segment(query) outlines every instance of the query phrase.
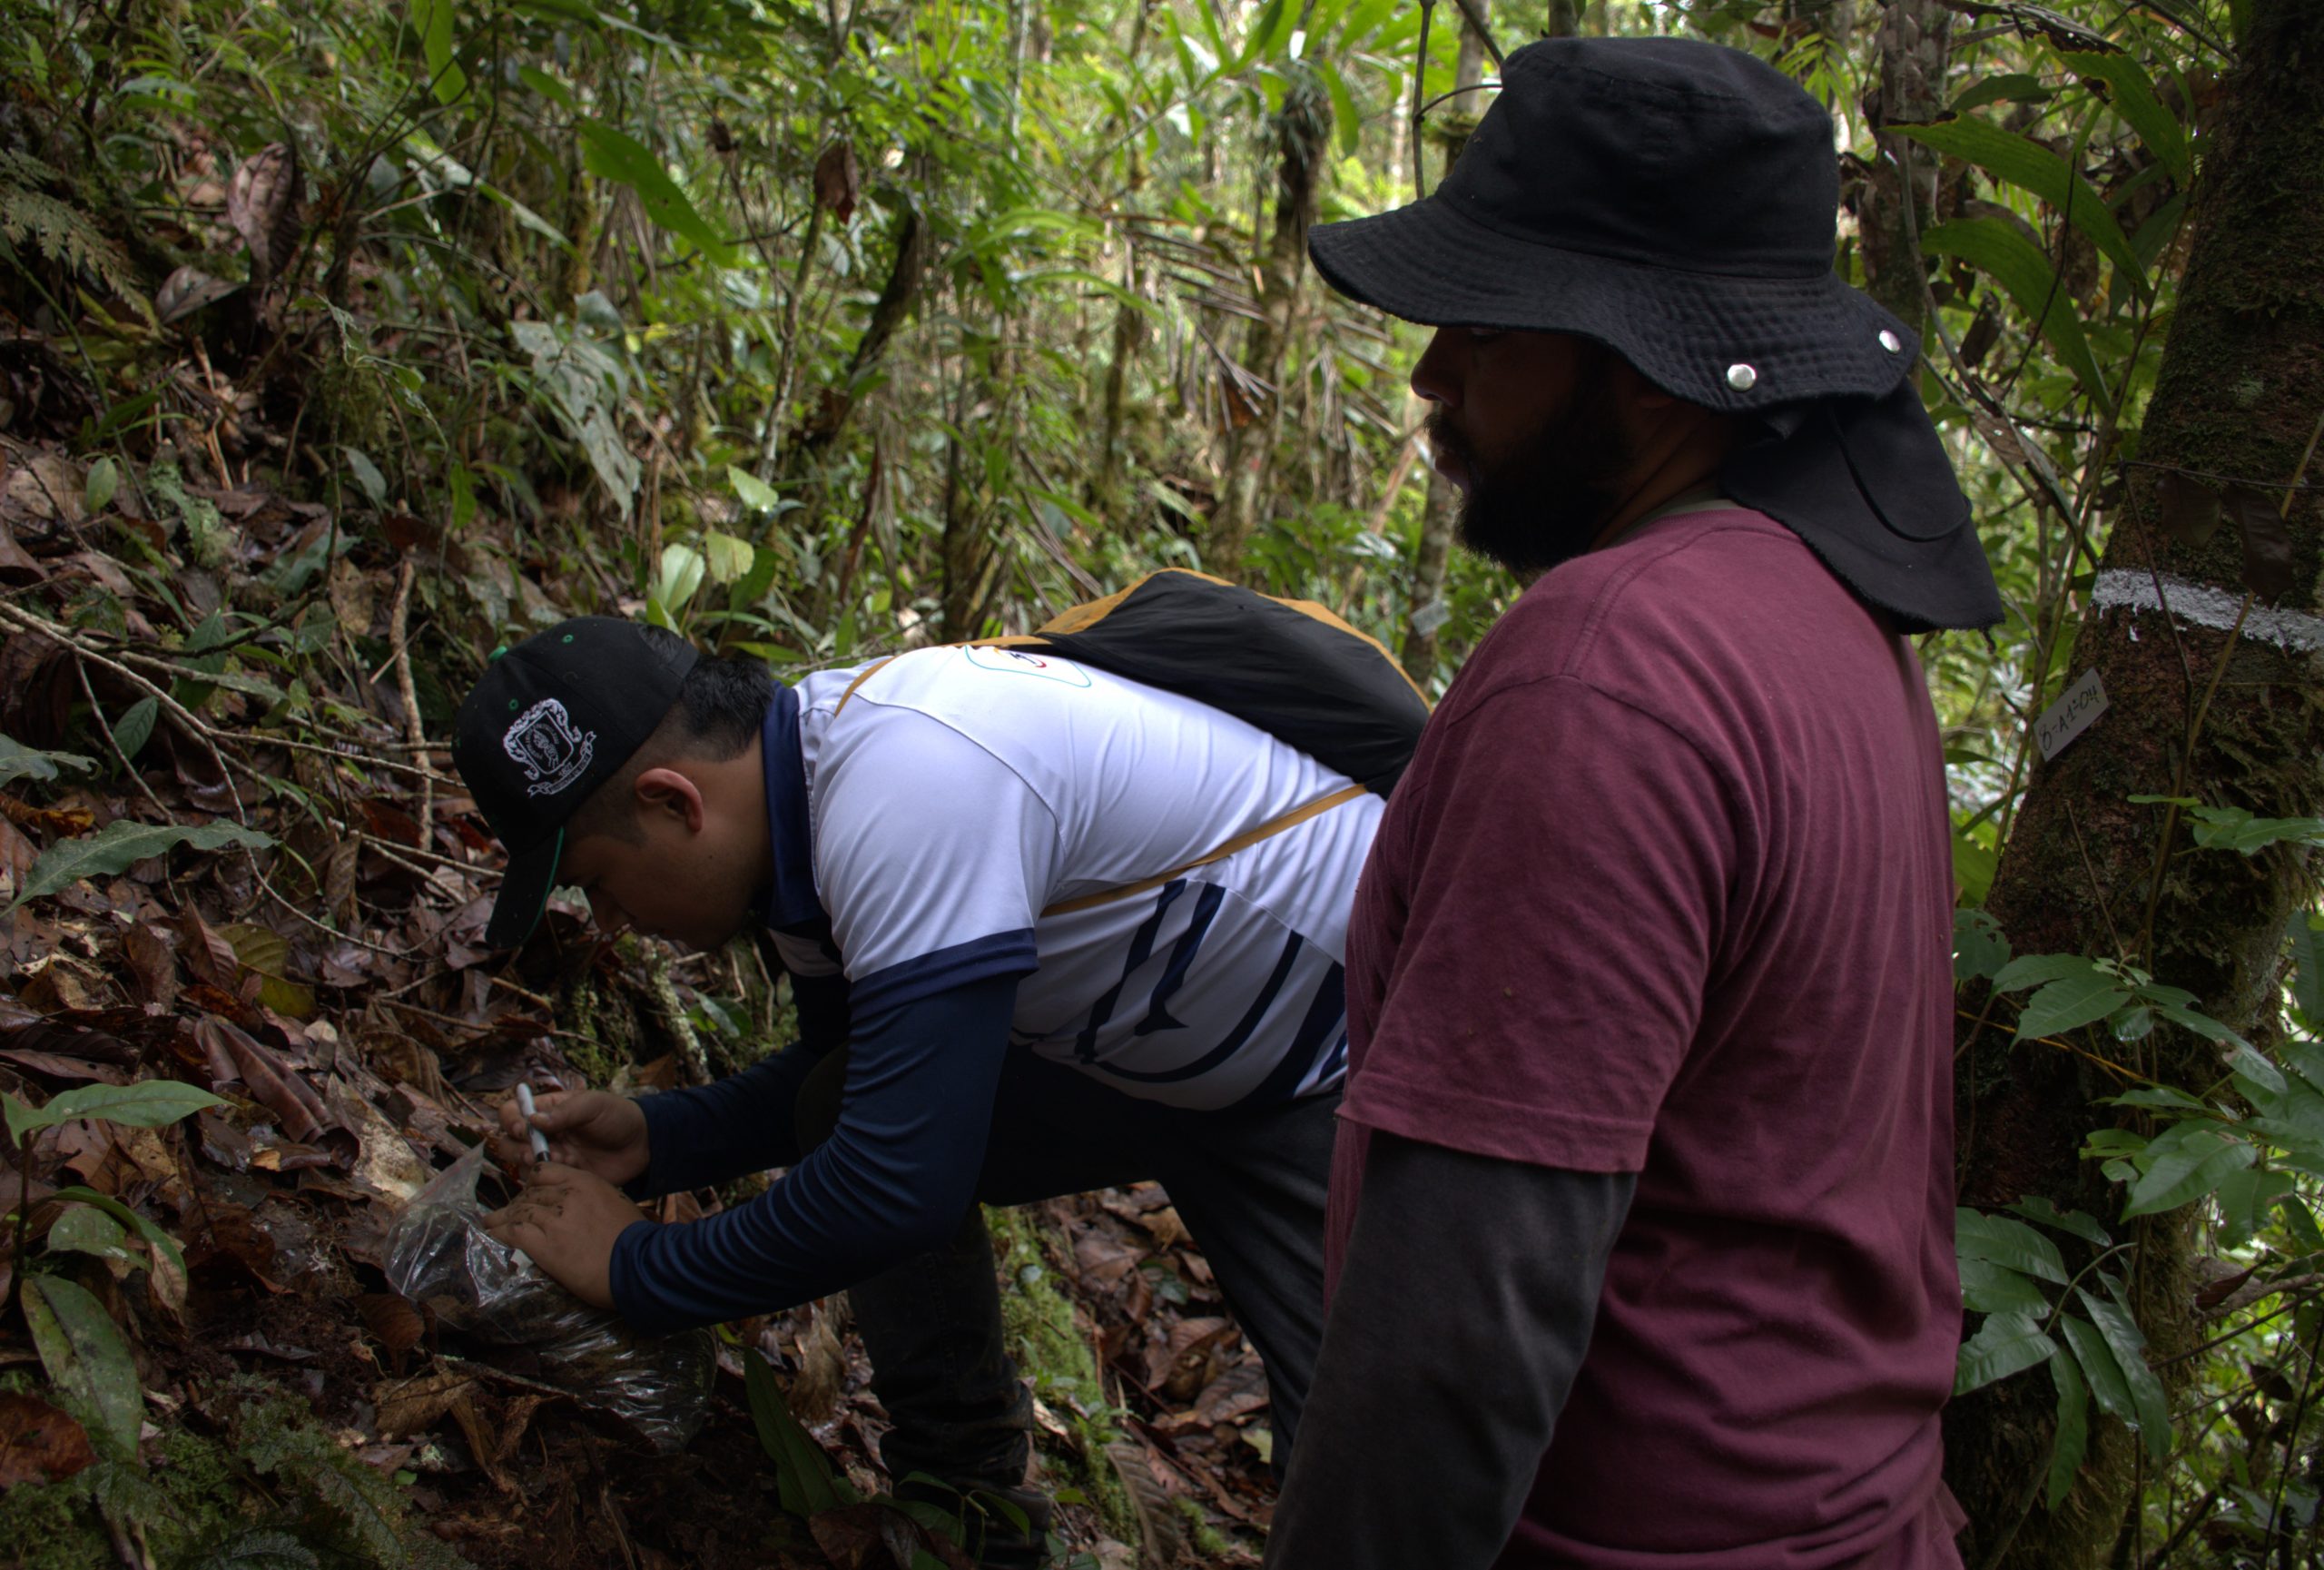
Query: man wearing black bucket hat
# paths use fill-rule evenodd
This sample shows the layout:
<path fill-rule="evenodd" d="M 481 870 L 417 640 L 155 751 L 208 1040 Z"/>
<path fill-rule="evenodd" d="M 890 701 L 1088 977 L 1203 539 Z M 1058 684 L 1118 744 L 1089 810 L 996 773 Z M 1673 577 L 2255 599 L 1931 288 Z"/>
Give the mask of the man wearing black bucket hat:
<path fill-rule="evenodd" d="M 1351 1070 L 1332 1182 L 1327 1332 L 1267 1558 L 1277 1570 L 1505 1566 L 1955 1567 L 1938 1427 L 1959 1334 L 1951 1220 L 1950 860 L 1939 737 L 1906 633 L 1992 624 L 2002 610 L 1965 501 L 1915 391 L 1911 333 L 1833 273 L 1837 168 L 1829 117 L 1789 80 L 1746 54 L 1689 40 L 1566 40 L 1511 55 L 1495 101 L 1438 193 L 1402 211 L 1314 232 L 1315 266 L 1335 290 L 1438 331 L 1415 370 L 1436 463 L 1463 491 L 1463 539 L 1535 580 L 1481 645 L 1433 716 L 1374 842 L 1349 930 Z"/>

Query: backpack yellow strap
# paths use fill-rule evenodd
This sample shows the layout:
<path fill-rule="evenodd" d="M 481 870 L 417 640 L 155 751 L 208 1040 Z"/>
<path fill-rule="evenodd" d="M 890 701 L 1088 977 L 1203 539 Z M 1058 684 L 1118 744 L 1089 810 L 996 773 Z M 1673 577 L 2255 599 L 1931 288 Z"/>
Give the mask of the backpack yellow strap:
<path fill-rule="evenodd" d="M 1331 810 L 1369 794 L 1364 785 L 1351 785 L 1264 823 L 1227 841 L 1208 853 L 1162 874 L 1128 885 L 1103 891 L 1051 904 L 1039 912 L 1042 917 L 1075 913 L 1152 891 L 1196 868 L 1220 861 Z"/>

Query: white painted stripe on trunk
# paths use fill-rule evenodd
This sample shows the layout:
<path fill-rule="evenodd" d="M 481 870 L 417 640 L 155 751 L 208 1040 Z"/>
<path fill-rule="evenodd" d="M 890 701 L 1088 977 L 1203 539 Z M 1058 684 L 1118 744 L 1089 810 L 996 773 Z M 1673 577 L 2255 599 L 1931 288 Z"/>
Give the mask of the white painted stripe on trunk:
<path fill-rule="evenodd" d="M 2165 610 L 2182 622 L 2221 629 L 2234 627 L 2242 602 L 2241 596 L 2167 574 L 2158 575 L 2138 570 L 2109 569 L 2099 572 L 2093 585 L 2091 602 L 2093 609 Z M 2243 622 L 2242 636 L 2302 652 L 2324 652 L 2324 618 L 2299 611 L 2271 608 L 2255 604 Z"/>

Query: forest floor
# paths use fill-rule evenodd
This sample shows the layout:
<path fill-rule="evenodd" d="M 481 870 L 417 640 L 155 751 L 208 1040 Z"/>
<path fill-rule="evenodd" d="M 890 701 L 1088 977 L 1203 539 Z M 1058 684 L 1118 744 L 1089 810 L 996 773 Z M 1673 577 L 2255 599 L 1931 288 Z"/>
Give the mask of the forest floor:
<path fill-rule="evenodd" d="M 203 366 L 177 372 L 221 414 L 172 455 L 83 466 L 59 439 L 0 439 L 0 878 L 16 901 L 0 919 L 0 1087 L 32 1108 L 74 1091 L 172 1078 L 215 1093 L 220 1104 L 157 1128 L 87 1118 L 33 1136 L 0 1181 L 0 1212 L 23 1207 L 29 1225 L 1 1238 L 0 1564 L 279 1565 L 439 1562 L 444 1546 L 478 1567 L 955 1565 L 966 1558 L 877 1497 L 880 1411 L 840 1298 L 725 1328 L 702 1431 L 672 1456 L 547 1377 L 534 1351 L 482 1343 L 396 1294 L 384 1271 L 390 1232 L 412 1195 L 484 1134 L 495 1102 L 517 1081 L 643 1090 L 684 1082 L 764 1050 L 778 995 L 745 954 L 687 958 L 595 941 L 576 910 L 557 908 L 522 954 L 487 952 L 481 935 L 498 856 L 438 742 L 448 686 L 428 656 L 552 600 L 523 538 L 443 542 L 407 514 L 359 531 L 254 480 L 217 439 L 237 411 Z M 1270 1505 L 1265 1380 L 1164 1193 L 1151 1187 L 1068 1199 L 995 1218 L 1012 1328 L 1039 1401 L 1041 1463 L 1069 1562 L 1096 1566 L 1255 1564 Z M 760 1357 L 846 1489 L 793 1492 L 753 1418 L 745 1367 Z M 124 1370 L 87 1327 L 35 1334 L 24 1282 L 73 1282 L 103 1306 L 134 1364 Z M 19 413 L 53 413 L 64 350 L 18 328 L 9 372 Z M 258 849 L 128 836 L 122 824 L 258 830 Z M 671 1221 L 721 1203 L 707 1193 L 662 1201 Z"/>

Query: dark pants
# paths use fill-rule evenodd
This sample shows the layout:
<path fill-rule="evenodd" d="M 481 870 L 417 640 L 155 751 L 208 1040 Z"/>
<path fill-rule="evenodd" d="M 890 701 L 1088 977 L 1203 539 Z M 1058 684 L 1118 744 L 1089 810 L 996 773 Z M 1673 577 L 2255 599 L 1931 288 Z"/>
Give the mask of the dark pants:
<path fill-rule="evenodd" d="M 1196 1111 L 1163 1107 L 1117 1093 L 1089 1077 L 1015 1052 L 1000 1082 L 977 1197 L 982 1204 L 1014 1205 L 1147 1180 L 1160 1182 L 1211 1267 L 1232 1315 L 1261 1356 L 1269 1379 L 1275 1469 L 1285 1466 L 1321 1340 L 1324 1209 L 1338 1092 L 1256 1111 Z M 873 1388 L 893 1421 L 881 1456 L 893 1479 L 922 1472 L 956 1486 L 1010 1488 L 1022 1484 L 1029 1460 L 1030 1400 L 1005 1348 L 994 1252 L 980 1210 L 972 1206 L 948 1246 L 852 1287 L 849 1298 L 873 1369 Z M 802 1148 L 820 1143 L 836 1124 L 846 1053 L 840 1051 L 816 1068 L 798 1101 Z"/>

